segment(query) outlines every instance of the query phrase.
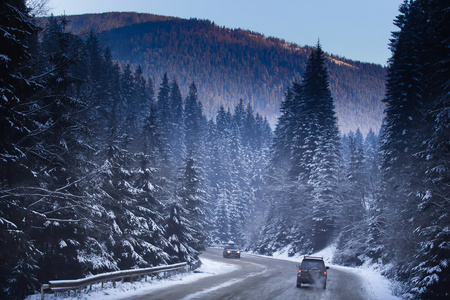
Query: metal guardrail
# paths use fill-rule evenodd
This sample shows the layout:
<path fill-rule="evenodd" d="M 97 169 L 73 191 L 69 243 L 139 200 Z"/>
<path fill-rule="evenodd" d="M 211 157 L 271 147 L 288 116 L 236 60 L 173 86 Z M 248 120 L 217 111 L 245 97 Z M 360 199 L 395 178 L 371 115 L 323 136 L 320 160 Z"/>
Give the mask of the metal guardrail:
<path fill-rule="evenodd" d="M 136 277 L 145 276 L 145 280 L 147 281 L 147 275 L 151 275 L 152 279 L 154 274 L 165 272 L 176 271 L 181 269 L 185 269 L 188 265 L 185 261 L 184 263 L 173 264 L 171 265 L 148 268 L 134 269 L 118 271 L 100 274 L 85 278 L 72 280 L 53 280 L 46 284 L 41 284 L 41 300 L 44 300 L 44 290 L 50 290 L 54 292 L 63 291 L 68 291 L 80 289 L 89 285 L 91 290 L 93 284 L 102 282 L 102 288 L 104 282 L 112 281 L 115 288 L 115 281 Z M 195 269 L 198 265 L 189 265 L 190 269 Z"/>

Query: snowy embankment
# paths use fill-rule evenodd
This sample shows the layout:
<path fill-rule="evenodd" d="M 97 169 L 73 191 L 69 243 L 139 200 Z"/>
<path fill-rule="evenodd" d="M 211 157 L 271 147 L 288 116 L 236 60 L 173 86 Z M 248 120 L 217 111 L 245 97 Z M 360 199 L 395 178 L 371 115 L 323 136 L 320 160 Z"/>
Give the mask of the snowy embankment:
<path fill-rule="evenodd" d="M 101 289 L 100 284 L 94 285 L 91 292 L 87 293 L 83 292 L 76 295 L 72 293 L 73 297 L 65 299 L 84 299 L 89 300 L 94 299 L 115 300 L 124 299 L 136 296 L 144 295 L 161 289 L 166 289 L 179 284 L 188 284 L 208 277 L 230 272 L 239 268 L 236 264 L 223 263 L 203 258 L 201 267 L 194 273 L 180 274 L 166 279 L 156 280 L 149 282 L 142 281 L 131 283 L 117 283 L 115 288 L 112 287 L 112 283 L 105 284 L 105 288 Z M 335 248 L 332 246 L 314 254 L 314 256 L 322 256 L 327 264 L 332 268 L 357 275 L 364 284 L 364 290 L 366 291 L 367 299 L 376 300 L 397 300 L 402 299 L 391 294 L 390 282 L 377 271 L 374 267 L 366 266 L 358 268 L 344 267 L 330 264 Z M 303 256 L 298 256 L 288 257 L 286 250 L 274 253 L 273 257 L 262 256 L 268 258 L 280 259 L 297 262 L 300 262 Z M 26 300 L 40 300 L 40 293 L 26 298 Z M 56 300 L 53 294 L 45 294 L 45 300 Z M 250 254 L 249 255 L 261 256 L 262 255 Z"/>

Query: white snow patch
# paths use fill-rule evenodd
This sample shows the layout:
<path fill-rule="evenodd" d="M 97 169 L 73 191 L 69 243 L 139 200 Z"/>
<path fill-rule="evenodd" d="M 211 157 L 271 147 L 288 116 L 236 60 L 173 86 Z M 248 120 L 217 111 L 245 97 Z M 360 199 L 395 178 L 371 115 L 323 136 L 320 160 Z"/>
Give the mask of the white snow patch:
<path fill-rule="evenodd" d="M 381 300 L 398 300 L 402 298 L 392 295 L 391 286 L 391 282 L 386 278 L 381 275 L 376 269 L 376 267 L 371 268 L 371 267 L 364 266 L 359 268 L 355 268 L 333 265 L 333 268 L 358 275 L 361 278 L 366 290 L 368 298 L 366 299 Z"/>
<path fill-rule="evenodd" d="M 60 240 L 59 244 L 60 248 L 64 248 L 67 247 L 67 243 L 63 240 Z"/>

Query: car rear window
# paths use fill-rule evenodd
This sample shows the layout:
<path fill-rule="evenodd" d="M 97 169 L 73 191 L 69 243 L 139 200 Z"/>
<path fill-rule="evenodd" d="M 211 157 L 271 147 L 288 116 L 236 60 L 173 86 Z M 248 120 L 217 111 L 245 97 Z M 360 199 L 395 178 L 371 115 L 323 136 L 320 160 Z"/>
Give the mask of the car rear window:
<path fill-rule="evenodd" d="M 314 269 L 312 268 L 323 269 L 324 267 L 324 263 L 321 261 L 307 260 L 303 260 L 302 265 L 302 269 Z"/>

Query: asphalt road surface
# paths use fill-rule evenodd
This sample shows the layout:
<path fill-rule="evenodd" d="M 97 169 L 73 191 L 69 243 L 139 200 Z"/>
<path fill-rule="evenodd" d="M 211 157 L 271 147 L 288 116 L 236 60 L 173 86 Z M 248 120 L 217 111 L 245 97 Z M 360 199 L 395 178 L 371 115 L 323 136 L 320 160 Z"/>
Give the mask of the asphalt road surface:
<path fill-rule="evenodd" d="M 268 300 L 277 299 L 283 300 L 304 299 L 343 299 L 347 300 L 362 299 L 368 299 L 361 284 L 360 280 L 356 275 L 329 267 L 327 285 L 325 290 L 319 287 L 304 285 L 300 288 L 296 288 L 296 281 L 297 263 L 288 261 L 268 258 L 243 253 L 240 259 L 226 259 L 222 257 L 222 249 L 209 248 L 199 257 L 206 259 L 238 265 L 237 269 L 228 273 L 215 275 L 187 284 L 180 283 L 169 288 L 155 291 L 143 296 L 136 296 L 129 299 L 136 300 L 153 299 L 164 300 L 171 300 L 182 299 L 186 300 L 201 299 L 213 300 L 218 299 Z"/>

